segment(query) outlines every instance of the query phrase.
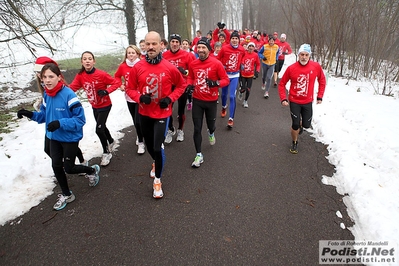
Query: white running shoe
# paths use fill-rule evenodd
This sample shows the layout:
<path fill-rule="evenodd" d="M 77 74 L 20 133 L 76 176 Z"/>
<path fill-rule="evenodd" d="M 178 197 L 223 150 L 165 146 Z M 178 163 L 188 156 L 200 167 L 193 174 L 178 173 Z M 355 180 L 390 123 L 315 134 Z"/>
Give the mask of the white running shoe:
<path fill-rule="evenodd" d="M 67 203 L 69 203 L 75 200 L 75 195 L 70 190 L 71 195 L 70 196 L 66 196 L 62 194 L 60 194 L 59 193 L 58 198 L 54 206 L 52 207 L 56 210 L 60 210 L 66 207 Z"/>
<path fill-rule="evenodd" d="M 86 176 L 89 180 L 89 186 L 93 187 L 97 185 L 99 181 L 100 177 L 99 175 L 100 169 L 100 165 L 99 167 L 97 164 L 90 166 L 95 170 L 93 174 L 87 174 Z"/>
<path fill-rule="evenodd" d="M 242 94 L 239 90 L 238 93 L 238 97 L 237 97 L 239 101 L 242 101 L 243 97 L 243 92 Z"/>
<path fill-rule="evenodd" d="M 145 153 L 145 144 L 143 142 L 139 142 L 138 144 L 138 148 L 137 153 L 141 155 Z"/>
<path fill-rule="evenodd" d="M 269 93 L 266 91 L 264 95 L 264 98 L 268 99 L 269 97 Z"/>
<path fill-rule="evenodd" d="M 265 83 L 263 83 L 261 88 L 263 89 L 261 90 L 265 90 Z"/>
<path fill-rule="evenodd" d="M 108 152 L 110 153 L 103 153 L 100 165 L 103 166 L 107 166 L 109 164 L 112 157 L 112 153 Z"/>
<path fill-rule="evenodd" d="M 137 136 L 135 144 L 136 144 L 137 147 L 139 143 L 139 139 L 138 136 Z"/>
<path fill-rule="evenodd" d="M 110 143 L 108 146 L 108 152 L 111 153 L 116 151 L 116 148 L 120 147 L 119 146 L 119 145 L 115 139 L 114 142 Z"/>
<path fill-rule="evenodd" d="M 177 132 L 177 136 L 176 141 L 180 142 L 184 141 L 184 134 L 183 130 L 178 129 Z"/>
<path fill-rule="evenodd" d="M 203 155 L 201 154 L 202 155 L 197 155 L 195 158 L 194 162 L 192 163 L 192 167 L 199 168 L 204 161 L 203 159 Z"/>
<path fill-rule="evenodd" d="M 154 178 L 153 187 L 153 198 L 159 199 L 163 197 L 162 184 L 160 178 Z"/>
<path fill-rule="evenodd" d="M 165 140 L 166 141 L 164 142 L 168 144 L 172 142 L 173 137 L 176 133 L 175 127 L 173 131 L 169 129 L 168 130 Z"/>
<path fill-rule="evenodd" d="M 246 108 L 248 108 L 248 102 L 246 101 L 243 102 L 243 107 Z"/>

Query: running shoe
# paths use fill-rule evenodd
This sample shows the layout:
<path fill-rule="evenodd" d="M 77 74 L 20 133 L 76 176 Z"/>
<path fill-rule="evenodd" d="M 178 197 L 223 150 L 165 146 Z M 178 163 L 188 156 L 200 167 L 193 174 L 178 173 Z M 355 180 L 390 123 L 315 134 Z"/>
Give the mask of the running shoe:
<path fill-rule="evenodd" d="M 155 164 L 153 161 L 152 166 L 152 168 L 150 172 L 150 176 L 151 178 L 155 178 Z"/>
<path fill-rule="evenodd" d="M 176 133 L 175 127 L 174 129 L 173 127 L 173 131 L 169 129 L 168 130 L 167 134 L 165 138 L 165 143 L 169 144 L 170 143 L 172 142 L 173 138 L 173 137 Z"/>
<path fill-rule="evenodd" d="M 244 100 L 243 105 L 244 108 L 248 108 L 248 102 Z"/>
<path fill-rule="evenodd" d="M 181 142 L 184 141 L 184 134 L 183 130 L 178 129 L 177 132 L 177 136 L 176 140 L 177 142 Z"/>
<path fill-rule="evenodd" d="M 94 173 L 92 174 L 86 174 L 86 176 L 89 180 L 89 186 L 93 187 L 97 185 L 99 183 L 100 175 L 99 177 L 100 168 L 101 167 L 96 164 L 92 166 L 90 166 L 94 169 Z"/>
<path fill-rule="evenodd" d="M 102 158 L 100 164 L 102 166 L 107 166 L 109 164 L 112 157 L 112 153 L 108 152 L 110 153 L 103 153 Z"/>
<path fill-rule="evenodd" d="M 163 197 L 162 184 L 159 178 L 155 178 L 153 184 L 153 198 L 159 199 Z"/>
<path fill-rule="evenodd" d="M 143 142 L 139 142 L 138 144 L 138 148 L 137 153 L 141 155 L 145 153 L 145 144 Z"/>
<path fill-rule="evenodd" d="M 239 101 L 242 101 L 243 97 L 243 93 L 239 92 L 237 97 Z"/>
<path fill-rule="evenodd" d="M 108 145 L 108 152 L 110 153 L 116 151 L 116 148 L 119 147 L 119 143 L 118 145 L 117 141 L 114 141 Z"/>
<path fill-rule="evenodd" d="M 234 124 L 233 119 L 231 118 L 229 118 L 227 126 L 230 128 L 232 128 Z"/>
<path fill-rule="evenodd" d="M 68 196 L 66 196 L 62 194 L 58 194 L 58 198 L 56 202 L 53 207 L 56 210 L 60 210 L 66 207 L 67 203 L 70 203 L 74 201 L 75 199 L 75 195 L 70 191 L 71 194 Z"/>
<path fill-rule="evenodd" d="M 210 145 L 214 145 L 216 141 L 215 137 L 214 132 L 211 134 L 210 135 L 209 131 L 208 129 L 208 133 L 209 141 Z"/>
<path fill-rule="evenodd" d="M 264 94 L 264 98 L 267 99 L 269 98 L 269 93 L 266 91 Z"/>
<path fill-rule="evenodd" d="M 298 143 L 297 141 L 293 141 L 292 144 L 292 148 L 291 146 L 290 151 L 292 154 L 296 154 L 298 153 L 298 149 L 297 145 L 298 147 Z"/>
<path fill-rule="evenodd" d="M 197 155 L 195 158 L 195 159 L 192 164 L 192 167 L 197 168 L 199 168 L 204 161 L 203 159 L 203 155 L 201 154 L 202 155 Z"/>
<path fill-rule="evenodd" d="M 226 116 L 227 112 L 227 107 L 222 107 L 221 113 L 221 117 L 224 118 Z"/>

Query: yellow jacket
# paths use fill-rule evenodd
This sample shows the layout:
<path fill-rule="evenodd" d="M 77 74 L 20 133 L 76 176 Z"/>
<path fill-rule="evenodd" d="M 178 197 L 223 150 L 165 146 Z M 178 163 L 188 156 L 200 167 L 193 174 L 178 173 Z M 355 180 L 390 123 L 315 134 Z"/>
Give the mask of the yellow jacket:
<path fill-rule="evenodd" d="M 279 46 L 276 44 L 275 43 L 272 47 L 268 44 L 264 44 L 260 50 L 259 50 L 258 54 L 260 58 L 262 63 L 268 65 L 273 65 L 277 63 L 279 52 Z"/>

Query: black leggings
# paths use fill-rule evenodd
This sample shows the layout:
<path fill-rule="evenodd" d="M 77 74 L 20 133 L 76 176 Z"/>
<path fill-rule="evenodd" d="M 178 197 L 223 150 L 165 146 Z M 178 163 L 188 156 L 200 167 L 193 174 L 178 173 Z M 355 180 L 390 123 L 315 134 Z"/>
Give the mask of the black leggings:
<path fill-rule="evenodd" d="M 143 134 L 145 144 L 148 152 L 152 158 L 155 162 L 155 176 L 160 179 L 163 171 L 165 159 L 165 155 L 163 147 L 163 144 L 167 130 L 167 126 L 169 118 L 157 119 L 152 118 L 147 116 L 144 116 L 139 114 L 140 118 L 141 125 L 141 129 Z"/>
<path fill-rule="evenodd" d="M 49 145 L 52 162 L 52 167 L 57 180 L 61 188 L 63 194 L 69 196 L 70 192 L 67 180 L 66 173 L 71 174 L 76 174 L 80 173 L 93 174 L 95 170 L 91 167 L 80 165 L 75 165 L 75 160 L 77 152 L 78 146 L 78 142 L 62 142 L 54 140 L 49 140 Z"/>
<path fill-rule="evenodd" d="M 216 128 L 215 124 L 216 120 L 217 106 L 217 101 L 204 101 L 193 98 L 193 102 L 192 111 L 192 116 L 194 127 L 194 132 L 193 136 L 196 152 L 199 153 L 201 152 L 202 136 L 201 131 L 202 133 L 203 118 L 205 113 L 206 122 L 210 135 L 214 132 Z"/>
<path fill-rule="evenodd" d="M 249 97 L 253 79 L 252 77 L 240 77 L 240 81 L 241 87 L 240 92 L 243 93 L 245 92 L 245 101 L 247 101 Z"/>
<path fill-rule="evenodd" d="M 143 135 L 141 129 L 140 117 L 138 113 L 138 104 L 134 102 L 127 102 L 128 108 L 128 109 L 132 117 L 136 132 L 139 142 L 143 142 Z"/>
<path fill-rule="evenodd" d="M 46 136 L 45 135 L 45 140 L 44 149 L 45 153 L 51 158 L 50 151 L 50 139 Z M 76 157 L 80 160 L 78 161 L 83 164 L 84 160 L 83 154 L 80 148 L 78 146 L 77 151 Z"/>
<path fill-rule="evenodd" d="M 108 153 L 108 143 L 111 144 L 114 140 L 111 135 L 107 127 L 106 128 L 106 123 L 109 113 L 111 109 L 110 105 L 109 108 L 97 109 L 93 108 L 93 112 L 95 120 L 96 120 L 96 133 L 100 140 L 101 144 L 103 148 L 103 153 Z"/>
<path fill-rule="evenodd" d="M 187 93 L 184 93 L 179 97 L 178 102 L 178 117 L 177 115 L 179 126 L 178 124 L 178 129 L 182 130 L 184 126 L 185 118 L 185 110 L 187 99 Z M 169 123 L 168 125 L 169 129 L 173 131 L 173 115 L 171 115 L 170 118 Z"/>
<path fill-rule="evenodd" d="M 290 107 L 292 122 L 292 129 L 297 131 L 300 127 L 301 123 L 302 120 L 302 125 L 304 128 L 308 128 L 311 126 L 312 116 L 312 103 L 304 104 L 299 104 L 291 102 L 290 103 Z"/>

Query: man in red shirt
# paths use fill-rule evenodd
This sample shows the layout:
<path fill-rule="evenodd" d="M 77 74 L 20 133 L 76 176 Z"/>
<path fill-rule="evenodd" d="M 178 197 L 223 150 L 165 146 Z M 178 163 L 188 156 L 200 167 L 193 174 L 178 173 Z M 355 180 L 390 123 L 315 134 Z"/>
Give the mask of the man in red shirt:
<path fill-rule="evenodd" d="M 299 49 L 298 54 L 299 61 L 289 66 L 285 72 L 278 86 L 282 106 L 290 106 L 292 122 L 291 130 L 292 146 L 290 152 L 294 154 L 298 154 L 298 137 L 302 132 L 303 128 L 308 128 L 311 126 L 312 114 L 312 106 L 314 91 L 315 80 L 317 79 L 319 86 L 317 96 L 317 104 L 321 104 L 326 85 L 326 81 L 324 73 L 319 63 L 310 60 L 311 48 L 309 44 L 302 44 Z M 288 98 L 286 96 L 286 90 L 285 86 L 289 80 L 291 83 Z"/>
<path fill-rule="evenodd" d="M 284 64 L 285 59 L 285 55 L 288 55 L 292 53 L 292 50 L 290 45 L 287 41 L 286 43 L 286 34 L 282 33 L 280 37 L 280 43 L 278 44 L 279 48 L 279 53 L 278 60 L 275 67 L 274 76 L 274 87 L 278 87 L 277 86 L 278 75 L 282 68 Z"/>
<path fill-rule="evenodd" d="M 194 54 L 188 52 L 180 49 L 181 43 L 181 39 L 180 35 L 176 34 L 172 34 L 169 39 L 169 45 L 170 49 L 163 53 L 162 56 L 176 67 L 182 74 L 185 79 L 186 79 L 188 72 L 188 67 L 191 62 L 195 60 Z M 184 134 L 183 130 L 185 119 L 185 110 L 187 99 L 187 93 L 183 93 L 178 100 L 178 123 L 177 136 L 176 140 L 181 143 L 184 139 Z M 173 125 L 173 115 L 171 115 L 169 121 L 168 128 L 169 128 L 164 142 L 168 144 L 172 142 L 173 137 L 176 133 L 175 127 Z"/>
<path fill-rule="evenodd" d="M 139 103 L 139 112 L 142 131 L 147 150 L 154 161 L 150 173 L 150 177 L 154 178 L 153 187 L 153 197 L 158 199 L 163 197 L 163 193 L 161 185 L 161 177 L 165 161 L 165 155 L 163 145 L 167 128 L 168 120 L 172 113 L 172 103 L 176 101 L 185 91 L 186 83 L 183 77 L 177 68 L 168 61 L 162 58 L 161 47 L 161 37 L 159 33 L 152 31 L 146 34 L 145 39 L 147 53 L 145 59 L 140 61 L 134 65 L 129 75 L 128 83 L 125 88 L 128 95 L 131 99 Z"/>
<path fill-rule="evenodd" d="M 193 97 L 192 117 L 194 125 L 194 133 L 193 137 L 196 150 L 196 156 L 192 166 L 198 168 L 204 160 L 201 150 L 202 138 L 201 133 L 204 113 L 208 130 L 208 134 L 210 145 L 215 145 L 215 139 L 214 132 L 216 128 L 215 124 L 217 111 L 218 89 L 228 85 L 230 81 L 223 66 L 216 58 L 209 55 L 211 50 L 209 41 L 205 36 L 197 42 L 197 50 L 199 58 L 192 62 L 189 67 L 189 73 L 187 79 L 187 89 L 189 93 L 192 93 Z"/>

